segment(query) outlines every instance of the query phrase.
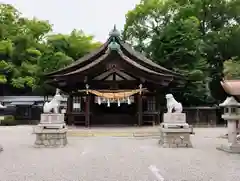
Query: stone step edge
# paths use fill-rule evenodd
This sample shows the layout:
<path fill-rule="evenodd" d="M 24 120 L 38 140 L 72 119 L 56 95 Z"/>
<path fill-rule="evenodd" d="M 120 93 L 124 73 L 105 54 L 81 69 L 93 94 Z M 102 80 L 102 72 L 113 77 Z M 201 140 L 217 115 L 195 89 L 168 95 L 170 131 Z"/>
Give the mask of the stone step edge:
<path fill-rule="evenodd" d="M 68 132 L 68 136 L 81 136 L 86 137 L 103 136 L 109 136 L 126 137 L 139 137 L 156 136 L 160 136 L 160 133 L 133 133 L 129 133 L 113 132 L 115 133 L 111 132 L 112 133 L 107 132 L 95 133 L 91 133 L 75 132 Z"/>

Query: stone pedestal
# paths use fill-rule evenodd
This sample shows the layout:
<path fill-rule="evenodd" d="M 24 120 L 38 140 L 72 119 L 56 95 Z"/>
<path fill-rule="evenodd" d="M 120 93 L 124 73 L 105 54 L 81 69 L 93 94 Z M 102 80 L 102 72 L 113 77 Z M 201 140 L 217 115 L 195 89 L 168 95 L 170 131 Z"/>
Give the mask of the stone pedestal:
<path fill-rule="evenodd" d="M 228 123 L 228 142 L 234 144 L 236 144 L 236 138 L 237 134 L 236 121 L 234 120 L 229 120 Z"/>
<path fill-rule="evenodd" d="M 231 119 L 229 119 L 228 122 L 228 144 L 219 146 L 218 148 L 217 146 L 217 149 L 223 151 L 231 153 L 240 153 L 240 143 L 237 142 L 237 133 L 236 122 L 238 121 Z"/>
<path fill-rule="evenodd" d="M 184 147 L 184 148 L 188 147 L 192 147 L 192 144 L 190 139 L 190 135 L 192 131 L 188 124 L 186 122 L 186 114 L 184 113 L 165 113 L 164 115 L 164 119 L 163 123 L 160 124 L 160 138 L 159 143 L 162 147 L 167 148 L 177 148 Z"/>
<path fill-rule="evenodd" d="M 64 114 L 41 114 L 41 120 L 39 124 L 34 128 L 34 134 L 36 134 L 35 148 L 36 147 L 62 147 L 66 145 L 67 143 L 67 130 L 66 125 L 64 121 Z"/>
<path fill-rule="evenodd" d="M 229 144 L 219 146 L 219 147 L 216 148 L 219 150 L 224 151 L 230 153 L 238 153 L 239 155 L 240 151 L 240 144 L 233 144 L 229 143 Z"/>
<path fill-rule="evenodd" d="M 35 132 L 36 136 L 35 147 L 64 147 L 67 143 L 67 128 L 59 129 L 44 129 L 38 128 L 40 129 L 35 129 L 34 134 Z"/>
<path fill-rule="evenodd" d="M 38 125 L 39 127 L 55 129 L 65 128 L 66 126 L 64 119 L 64 114 L 59 114 L 47 113 L 43 113 L 42 115 L 41 113 L 41 117 L 40 124 Z"/>

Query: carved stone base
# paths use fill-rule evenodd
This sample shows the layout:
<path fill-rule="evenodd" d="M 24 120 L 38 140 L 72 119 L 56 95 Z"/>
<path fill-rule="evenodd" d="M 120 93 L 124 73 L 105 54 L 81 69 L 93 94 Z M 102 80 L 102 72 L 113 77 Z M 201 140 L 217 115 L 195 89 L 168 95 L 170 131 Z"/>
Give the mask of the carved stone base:
<path fill-rule="evenodd" d="M 163 121 L 164 123 L 168 123 L 172 124 L 173 123 L 182 124 L 186 123 L 186 113 L 164 113 L 163 117 Z"/>
<path fill-rule="evenodd" d="M 227 145 L 222 145 L 216 148 L 219 150 L 224 151 L 230 153 L 236 153 L 240 154 L 240 144 L 231 144 Z"/>
<path fill-rule="evenodd" d="M 44 124 L 40 123 L 39 125 L 38 123 L 38 127 L 44 129 L 61 129 L 66 128 L 66 124 L 65 123 L 61 124 Z"/>
<path fill-rule="evenodd" d="M 40 123 L 43 124 L 63 124 L 64 122 L 64 114 L 48 113 L 43 113 L 42 115 L 41 113 L 41 118 Z"/>
<path fill-rule="evenodd" d="M 43 129 L 39 128 L 41 129 L 35 129 L 34 132 L 36 135 L 35 147 L 39 148 L 44 147 L 65 147 L 63 146 L 67 145 L 67 128 L 61 129 Z"/>
<path fill-rule="evenodd" d="M 192 148 L 192 144 L 190 138 L 191 129 L 167 129 L 161 128 L 160 131 L 160 137 L 159 144 L 164 148 Z"/>
<path fill-rule="evenodd" d="M 192 144 L 190 138 L 190 134 L 192 133 L 192 129 L 186 121 L 186 114 L 184 113 L 164 113 L 164 118 L 163 123 L 160 124 L 160 138 L 159 143 L 162 147 L 167 148 L 181 148 L 192 147 Z"/>

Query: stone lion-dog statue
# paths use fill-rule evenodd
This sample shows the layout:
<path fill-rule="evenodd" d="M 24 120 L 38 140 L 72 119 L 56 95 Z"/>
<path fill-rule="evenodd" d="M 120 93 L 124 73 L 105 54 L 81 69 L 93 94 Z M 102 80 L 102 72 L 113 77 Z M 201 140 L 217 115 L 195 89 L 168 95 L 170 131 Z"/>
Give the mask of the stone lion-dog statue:
<path fill-rule="evenodd" d="M 240 143 L 240 134 L 238 134 L 236 138 L 237 142 Z"/>
<path fill-rule="evenodd" d="M 7 107 L 5 106 L 3 106 L 0 101 L 0 109 L 3 109 Z"/>
<path fill-rule="evenodd" d="M 182 104 L 179 102 L 177 102 L 172 94 L 166 94 L 165 99 L 166 97 L 167 105 L 167 113 L 182 113 L 183 107 L 182 109 Z"/>
<path fill-rule="evenodd" d="M 59 89 L 56 89 L 56 93 L 52 100 L 49 102 L 45 102 L 45 103 L 43 107 L 43 112 L 46 113 L 51 113 L 53 110 L 53 113 L 58 114 L 59 114 L 59 109 L 61 101 L 63 101 L 63 97 L 61 96 L 60 91 Z"/>

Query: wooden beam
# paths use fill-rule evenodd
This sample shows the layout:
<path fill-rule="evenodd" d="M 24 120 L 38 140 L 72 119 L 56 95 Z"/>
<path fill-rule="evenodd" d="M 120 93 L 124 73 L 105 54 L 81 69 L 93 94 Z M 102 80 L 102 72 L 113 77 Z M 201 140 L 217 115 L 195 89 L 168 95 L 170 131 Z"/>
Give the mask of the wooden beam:
<path fill-rule="evenodd" d="M 129 75 L 130 74 L 123 72 L 125 71 L 118 71 L 117 69 L 116 74 L 126 80 L 134 80 L 138 79 L 134 77 Z"/>
<path fill-rule="evenodd" d="M 104 72 L 99 75 L 97 75 L 97 76 L 92 79 L 94 80 L 102 80 L 106 78 L 115 71 L 112 69 L 113 70 L 109 70 Z"/>

